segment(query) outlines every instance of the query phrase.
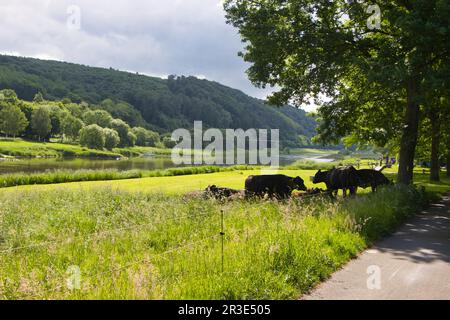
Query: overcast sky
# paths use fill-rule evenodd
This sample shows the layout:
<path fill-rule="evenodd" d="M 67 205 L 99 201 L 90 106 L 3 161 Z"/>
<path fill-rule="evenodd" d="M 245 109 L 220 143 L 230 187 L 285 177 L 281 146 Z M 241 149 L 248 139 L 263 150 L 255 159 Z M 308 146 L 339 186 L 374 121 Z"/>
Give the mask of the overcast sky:
<path fill-rule="evenodd" d="M 250 95 L 264 99 L 270 91 L 256 88 L 248 81 L 245 71 L 248 67 L 237 54 L 243 47 L 236 29 L 225 23 L 223 7 L 219 0 L 83 0 L 0 0 L 0 53 L 72 62 L 91 66 L 108 67 L 162 77 L 172 74 L 183 75 L 191 75 L 216 81 L 241 90 Z M 78 8 L 80 12 L 80 20 L 76 19 Z"/>

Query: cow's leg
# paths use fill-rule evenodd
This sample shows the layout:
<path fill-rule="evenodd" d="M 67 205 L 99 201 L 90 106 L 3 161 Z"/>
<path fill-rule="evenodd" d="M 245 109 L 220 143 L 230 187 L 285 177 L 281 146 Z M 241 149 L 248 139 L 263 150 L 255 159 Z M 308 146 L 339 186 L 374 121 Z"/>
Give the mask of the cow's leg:
<path fill-rule="evenodd" d="M 345 188 L 343 188 L 343 197 L 346 198 L 347 196 L 347 189 Z"/>
<path fill-rule="evenodd" d="M 255 197 L 256 195 L 256 193 L 246 190 L 245 189 L 244 194 L 245 199 L 249 200 L 250 199 Z"/>
<path fill-rule="evenodd" d="M 326 193 L 327 194 L 332 198 L 335 198 L 334 194 L 334 190 L 332 189 L 327 188 Z"/>

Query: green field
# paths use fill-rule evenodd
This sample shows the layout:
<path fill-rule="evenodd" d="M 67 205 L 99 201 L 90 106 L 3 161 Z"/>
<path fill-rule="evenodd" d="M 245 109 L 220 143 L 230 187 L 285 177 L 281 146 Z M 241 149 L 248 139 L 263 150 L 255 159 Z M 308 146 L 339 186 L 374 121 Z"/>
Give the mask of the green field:
<path fill-rule="evenodd" d="M 324 189 L 327 187 L 323 184 L 313 185 L 309 178 L 315 175 L 317 169 L 311 170 L 285 169 L 275 171 L 269 170 L 265 170 L 263 166 L 261 169 L 249 170 L 241 170 L 234 168 L 223 169 L 231 171 L 196 174 L 194 175 L 190 174 L 192 168 L 170 169 L 161 172 L 161 175 L 168 171 L 179 171 L 178 175 L 150 177 L 112 181 L 91 181 L 44 185 L 35 185 L 14 187 L 5 189 L 0 189 L 0 192 L 13 192 L 25 190 L 46 190 L 63 189 L 68 190 L 108 188 L 134 192 L 159 193 L 176 194 L 180 195 L 192 191 L 204 190 L 209 185 L 215 185 L 237 189 L 244 189 L 245 178 L 250 175 L 267 174 L 272 174 L 279 173 L 294 177 L 299 176 L 305 181 L 305 185 L 310 188 L 315 187 Z M 428 191 L 437 192 L 444 192 L 450 189 L 450 178 L 445 177 L 443 172 L 441 183 L 429 182 L 429 174 L 424 174 L 418 169 L 415 176 L 415 182 L 426 187 Z M 395 169 L 386 169 L 384 172 L 389 179 L 395 180 Z M 368 192 L 369 189 L 364 190 L 358 189 L 362 192 Z M 202 171 L 201 166 L 196 169 Z M 184 175 L 183 170 L 188 172 Z"/>
<path fill-rule="evenodd" d="M 405 188 L 393 188 L 346 201 L 331 202 L 326 199 L 278 201 L 242 201 L 222 202 L 197 198 L 185 199 L 181 196 L 122 191 L 98 186 L 94 189 L 78 188 L 22 188 L 19 192 L 0 192 L 0 258 L 0 299 L 200 299 L 281 299 L 296 298 L 351 259 L 378 237 L 389 232 L 401 221 L 423 205 L 425 200 L 422 193 Z M 221 211 L 224 217 L 224 264 L 222 273 L 221 230 Z M 78 289 L 71 290 L 67 283 L 77 284 L 80 279 Z M 229 185 L 234 185 L 237 181 L 228 180 Z"/>
<path fill-rule="evenodd" d="M 0 189 L 0 192 L 14 192 L 24 190 L 52 190 L 56 189 L 75 190 L 82 188 L 87 189 L 110 188 L 133 192 L 181 194 L 191 191 L 201 190 L 212 184 L 239 189 L 243 189 L 246 176 L 255 174 L 268 173 L 275 173 L 271 171 L 253 170 L 236 170 L 238 171 L 222 172 L 193 175 L 186 175 L 162 177 L 152 177 L 146 178 L 111 181 L 101 181 L 85 182 L 67 183 L 56 185 L 22 186 L 4 189 Z M 308 186 L 314 186 L 309 181 L 309 177 L 315 174 L 316 170 L 280 170 L 279 173 L 295 176 L 300 175 Z M 316 186 L 325 188 L 324 184 Z"/>
<path fill-rule="evenodd" d="M 203 189 L 210 184 L 242 189 L 247 175 L 274 173 L 260 170 L 234 170 L 202 174 L 152 177 L 110 181 L 95 181 L 40 185 L 30 185 L 0 189 L 0 299 L 295 299 L 326 278 L 380 237 L 394 230 L 398 225 L 425 205 L 433 194 L 407 187 L 387 187 L 373 194 L 367 189 L 355 198 L 332 200 L 327 197 L 295 198 L 287 201 L 249 200 L 220 201 L 201 197 L 189 192 Z M 440 183 L 428 183 L 428 176 L 417 171 L 416 181 L 432 192 L 444 192 L 450 189 L 450 179 L 446 178 Z M 309 177 L 315 174 L 316 170 L 282 170 L 278 173 L 302 177 L 308 187 L 312 187 Z M 386 173 L 390 178 L 395 179 L 394 169 L 388 169 Z M 222 256 L 222 216 L 224 229 Z"/>

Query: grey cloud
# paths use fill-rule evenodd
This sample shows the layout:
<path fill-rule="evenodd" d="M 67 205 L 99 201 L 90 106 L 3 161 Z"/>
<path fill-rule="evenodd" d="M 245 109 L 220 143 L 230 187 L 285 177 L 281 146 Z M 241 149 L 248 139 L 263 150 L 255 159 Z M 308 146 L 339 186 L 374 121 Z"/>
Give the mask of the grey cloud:
<path fill-rule="evenodd" d="M 109 67 L 159 76 L 171 74 L 200 75 L 207 78 L 241 90 L 255 97 L 263 98 L 271 91 L 255 88 L 246 77 L 245 71 L 248 65 L 237 56 L 237 52 L 243 48 L 236 30 L 225 23 L 224 14 L 219 0 L 138 0 L 98 1 L 80 0 L 45 0 L 27 1 L 13 0 L 0 3 L 0 52 L 61 60 L 95 66 Z M 77 5 L 81 10 L 81 30 L 71 30 L 65 26 L 68 18 L 67 9 L 71 5 Z"/>

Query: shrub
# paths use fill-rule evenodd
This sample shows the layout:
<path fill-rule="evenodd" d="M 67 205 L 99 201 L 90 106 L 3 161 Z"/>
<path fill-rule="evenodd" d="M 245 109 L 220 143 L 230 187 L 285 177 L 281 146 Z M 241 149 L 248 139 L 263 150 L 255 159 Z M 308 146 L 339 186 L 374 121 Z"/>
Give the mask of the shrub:
<path fill-rule="evenodd" d="M 118 132 L 112 129 L 106 128 L 104 129 L 103 129 L 105 137 L 105 145 L 106 149 L 111 150 L 117 146 L 118 146 L 120 142 L 120 138 Z"/>
<path fill-rule="evenodd" d="M 80 130 L 80 144 L 89 148 L 96 149 L 103 149 L 105 145 L 105 135 L 103 130 L 100 126 L 93 124 L 95 125 L 90 125 L 85 127 Z"/>
<path fill-rule="evenodd" d="M 130 146 L 135 146 L 137 138 L 135 134 L 133 132 L 129 131 L 127 135 L 127 145 Z"/>
<path fill-rule="evenodd" d="M 136 145 L 141 146 L 149 146 L 153 147 L 157 145 L 160 141 L 159 134 L 156 132 L 151 131 L 141 127 L 136 127 L 132 129 L 132 131 L 136 136 L 137 140 L 136 141 Z"/>
<path fill-rule="evenodd" d="M 81 129 L 83 128 L 84 124 L 81 120 L 69 114 L 62 116 L 61 125 L 61 127 L 62 133 L 68 137 L 73 141 L 75 141 L 78 137 Z"/>
<path fill-rule="evenodd" d="M 176 142 L 171 139 L 171 137 L 167 136 L 165 136 L 162 141 L 163 145 L 167 148 L 172 148 L 176 146 Z"/>
<path fill-rule="evenodd" d="M 130 140 L 130 138 L 133 139 L 133 137 L 129 135 L 130 130 L 131 130 L 129 125 L 122 120 L 120 119 L 114 119 L 111 123 L 111 128 L 117 131 L 119 135 L 120 139 L 120 143 L 119 146 L 122 147 L 132 146 L 133 145 Z"/>
<path fill-rule="evenodd" d="M 106 127 L 110 127 L 113 120 L 112 116 L 106 111 L 102 110 L 90 110 L 86 112 L 83 114 L 84 122 L 88 125 L 97 124 L 98 126 L 106 128 Z"/>

